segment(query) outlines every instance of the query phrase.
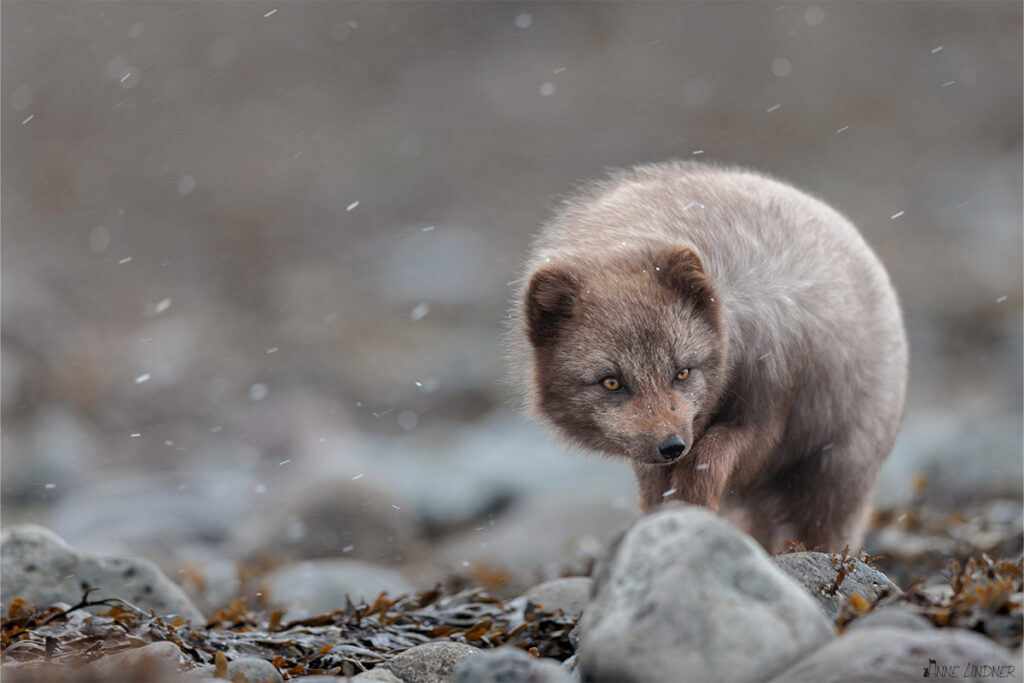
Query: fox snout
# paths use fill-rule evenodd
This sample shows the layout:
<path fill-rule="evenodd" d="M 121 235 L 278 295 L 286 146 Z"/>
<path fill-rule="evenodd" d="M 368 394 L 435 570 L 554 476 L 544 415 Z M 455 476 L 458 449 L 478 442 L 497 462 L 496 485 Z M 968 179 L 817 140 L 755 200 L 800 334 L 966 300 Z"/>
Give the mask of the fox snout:
<path fill-rule="evenodd" d="M 687 444 L 679 437 L 675 435 L 671 435 L 662 442 L 658 447 L 658 451 L 666 463 L 670 463 L 679 459 L 687 451 Z"/>

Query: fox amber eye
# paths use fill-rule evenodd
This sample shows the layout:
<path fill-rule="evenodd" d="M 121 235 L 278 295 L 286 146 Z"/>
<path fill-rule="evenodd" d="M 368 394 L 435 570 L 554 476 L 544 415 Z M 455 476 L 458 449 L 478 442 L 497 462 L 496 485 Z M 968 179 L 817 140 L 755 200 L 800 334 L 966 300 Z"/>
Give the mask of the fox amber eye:
<path fill-rule="evenodd" d="M 681 370 L 677 372 L 676 376 L 676 380 L 680 380 L 679 381 L 687 379 L 691 371 L 687 368 Z"/>
<path fill-rule="evenodd" d="M 605 377 L 601 382 L 601 384 L 606 390 L 614 392 L 621 390 L 621 382 L 617 378 L 613 377 Z"/>

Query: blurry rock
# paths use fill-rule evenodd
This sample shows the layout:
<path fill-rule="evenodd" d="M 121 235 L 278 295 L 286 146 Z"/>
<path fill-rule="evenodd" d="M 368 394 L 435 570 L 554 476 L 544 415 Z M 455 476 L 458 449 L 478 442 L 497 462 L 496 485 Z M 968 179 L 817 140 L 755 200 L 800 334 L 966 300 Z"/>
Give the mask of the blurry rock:
<path fill-rule="evenodd" d="M 230 559 L 215 559 L 208 562 L 186 564 L 179 575 L 179 582 L 187 594 L 204 614 L 213 614 L 230 605 L 232 601 L 241 596 L 242 582 L 239 574 L 240 564 Z"/>
<path fill-rule="evenodd" d="M 525 598 L 546 611 L 553 612 L 559 608 L 566 616 L 580 617 L 590 600 L 593 584 L 593 580 L 589 577 L 568 577 L 549 581 L 536 585 L 524 594 Z"/>
<path fill-rule="evenodd" d="M 381 666 L 377 666 L 369 670 L 356 675 L 352 680 L 371 681 L 377 681 L 383 683 L 402 683 L 402 679 Z"/>
<path fill-rule="evenodd" d="M 510 646 L 504 646 L 466 657 L 459 662 L 455 670 L 454 683 L 570 683 L 572 679 L 571 675 L 561 667 L 557 660 L 533 657 L 522 649 Z"/>
<path fill-rule="evenodd" d="M 962 504 L 983 498 L 1020 496 L 1020 483 L 1024 466 L 1020 457 L 1022 424 L 1020 412 L 1010 412 L 1002 405 L 992 405 L 991 399 L 966 399 L 947 409 L 932 408 L 908 412 L 892 453 L 883 466 L 875 496 L 876 505 L 884 509 L 903 507 L 913 501 L 915 475 L 921 474 L 926 477 L 926 493 L 931 499 L 945 501 L 947 505 Z M 970 454 L 970 466 L 965 463 L 965 443 Z"/>
<path fill-rule="evenodd" d="M 177 676 L 179 664 L 185 659 L 178 647 L 170 642 L 162 641 L 105 656 L 96 661 L 91 667 L 100 680 L 141 681 L 173 680 Z"/>
<path fill-rule="evenodd" d="M 559 496 L 567 500 L 612 501 L 621 508 L 635 509 L 635 479 L 627 462 L 567 453 L 541 426 L 507 410 L 496 410 L 484 418 L 471 423 L 426 421 L 401 437 L 374 440 L 371 454 L 379 476 L 402 493 L 435 529 L 444 530 L 482 518 L 517 503 L 533 504 Z M 441 401 L 433 390 L 429 395 L 433 401 Z"/>
<path fill-rule="evenodd" d="M 568 635 L 568 639 L 574 650 L 578 650 L 579 646 L 580 633 L 582 629 L 583 621 L 582 617 L 570 631 Z"/>
<path fill-rule="evenodd" d="M 387 591 L 391 597 L 415 592 L 415 587 L 398 572 L 388 568 L 359 560 L 339 559 L 322 559 L 307 561 L 283 567 L 272 572 L 261 579 L 261 585 L 265 587 L 269 601 L 285 608 L 284 622 L 326 614 L 346 606 L 346 594 L 353 603 L 373 601 L 381 591 Z"/>
<path fill-rule="evenodd" d="M 847 559 L 847 572 L 836 591 L 832 592 L 841 565 L 840 556 L 826 553 L 812 552 L 799 552 L 776 555 L 772 558 L 775 564 L 801 584 L 818 603 L 830 618 L 835 618 L 849 599 L 850 595 L 855 593 L 870 604 L 884 593 L 901 594 L 901 590 L 881 572 L 870 567 L 859 560 Z"/>
<path fill-rule="evenodd" d="M 231 541 L 252 503 L 254 480 L 242 470 L 225 468 L 217 470 L 188 469 L 175 472 L 152 472 L 129 476 L 110 477 L 78 486 L 57 505 L 49 517 L 55 531 L 75 545 L 91 552 L 106 554 L 139 554 L 151 559 L 167 569 L 223 552 L 224 546 Z"/>
<path fill-rule="evenodd" d="M 392 659 L 376 668 L 382 668 L 394 674 L 405 683 L 451 683 L 454 679 L 455 668 L 461 660 L 473 654 L 481 652 L 478 648 L 465 644 L 453 642 L 431 642 L 411 648 L 397 655 Z"/>
<path fill-rule="evenodd" d="M 3 494 L 6 504 L 52 503 L 74 491 L 87 481 L 99 466 L 99 437 L 92 425 L 76 413 L 60 408 L 48 407 L 41 410 L 29 420 L 6 429 L 4 437 Z"/>
<path fill-rule="evenodd" d="M 268 531 L 258 528 L 249 541 L 252 553 L 295 559 L 308 559 L 344 556 L 386 564 L 395 564 L 418 552 L 420 537 L 419 523 L 407 505 L 392 491 L 366 482 L 345 477 L 311 483 L 292 492 L 283 504 L 267 510 L 265 516 L 275 520 Z"/>
<path fill-rule="evenodd" d="M 578 654 L 574 654 L 562 663 L 562 667 L 569 675 L 571 681 L 580 682 L 582 681 L 582 674 L 579 665 L 579 661 Z"/>
<path fill-rule="evenodd" d="M 878 607 L 849 623 L 846 628 L 847 632 L 861 629 L 887 627 L 913 631 L 913 630 L 926 631 L 931 630 L 935 627 L 931 620 L 903 605 L 889 605 Z"/>
<path fill-rule="evenodd" d="M 179 587 L 162 574 L 158 568 L 147 560 L 133 557 L 101 557 L 75 551 L 53 532 L 43 527 L 24 525 L 6 529 L 0 538 L 0 592 L 3 605 L 19 597 L 40 607 L 47 606 L 59 601 L 74 604 L 81 600 L 85 587 L 97 587 L 89 599 L 121 598 L 145 610 L 152 610 L 162 616 L 178 615 L 199 625 L 205 623 L 204 617 Z"/>
<path fill-rule="evenodd" d="M 227 680 L 232 681 L 241 681 L 245 683 L 283 683 L 283 677 L 270 662 L 256 657 L 243 657 L 228 663 L 227 670 Z"/>
<path fill-rule="evenodd" d="M 640 519 L 611 548 L 596 570 L 596 591 L 583 621 L 579 654 L 584 679 L 635 681 L 677 681 L 683 671 L 688 679 L 706 681 L 764 680 L 785 668 L 801 655 L 832 639 L 833 627 L 805 591 L 776 566 L 756 542 L 704 508 L 671 506 Z"/>
<path fill-rule="evenodd" d="M 971 673 L 970 666 L 1013 667 L 1012 654 L 981 635 L 961 629 L 950 628 L 914 631 L 890 627 L 856 629 L 840 637 L 773 679 L 779 683 L 810 681 L 821 683 L 856 680 L 889 681 L 919 680 L 927 669 L 927 677 L 940 680 L 960 680 L 981 677 L 980 672 Z M 945 674 L 937 667 L 945 667 Z"/>
<path fill-rule="evenodd" d="M 596 557 L 607 542 L 638 515 L 631 507 L 620 507 L 604 498 L 585 498 L 551 494 L 548 498 L 538 501 L 528 501 L 484 528 L 460 535 L 439 546 L 433 555 L 437 561 L 457 569 L 465 563 L 471 567 L 503 572 L 508 576 L 508 590 L 525 590 L 540 580 L 551 579 L 568 574 L 588 574 Z"/>

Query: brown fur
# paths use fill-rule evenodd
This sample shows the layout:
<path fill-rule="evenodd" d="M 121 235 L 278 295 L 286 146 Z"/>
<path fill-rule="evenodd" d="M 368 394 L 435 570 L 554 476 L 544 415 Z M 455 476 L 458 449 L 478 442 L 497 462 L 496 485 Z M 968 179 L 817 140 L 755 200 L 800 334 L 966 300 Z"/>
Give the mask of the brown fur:
<path fill-rule="evenodd" d="M 636 167 L 590 185 L 566 202 L 537 238 L 513 315 L 513 344 L 522 383 L 530 387 L 530 407 L 573 444 L 631 460 L 639 483 L 641 507 L 647 510 L 670 498 L 731 512 L 770 550 L 791 539 L 833 550 L 861 543 L 879 467 L 890 451 L 903 410 L 907 373 L 906 340 L 897 299 L 884 269 L 852 224 L 826 205 L 786 185 L 752 172 L 687 163 L 670 163 Z M 668 466 L 657 447 L 672 435 L 686 443 L 686 452 Z M 600 385 L 605 376 L 621 379 L 623 389 L 612 393 Z M 676 380 L 677 371 L 690 369 L 685 381 Z"/>

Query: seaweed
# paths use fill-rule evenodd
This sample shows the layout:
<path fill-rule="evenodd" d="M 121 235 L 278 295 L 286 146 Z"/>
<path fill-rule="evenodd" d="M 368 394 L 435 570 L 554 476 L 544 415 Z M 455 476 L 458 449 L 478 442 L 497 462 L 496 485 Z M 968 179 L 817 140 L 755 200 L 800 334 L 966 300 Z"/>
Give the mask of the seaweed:
<path fill-rule="evenodd" d="M 370 603 L 353 603 L 327 614 L 281 624 L 281 613 L 253 610 L 238 600 L 203 626 L 163 619 L 120 600 L 89 601 L 89 588 L 77 605 L 64 609 L 53 607 L 40 609 L 16 599 L 1 625 L 5 659 L 21 662 L 51 662 L 77 668 L 106 655 L 158 641 L 173 642 L 188 658 L 192 667 L 213 664 L 216 670 L 224 669 L 229 660 L 243 656 L 258 656 L 272 663 L 287 678 L 310 674 L 351 675 L 380 664 L 408 648 L 438 639 L 465 643 L 484 648 L 512 645 L 542 656 L 564 660 L 574 653 L 568 636 L 577 621 L 559 611 L 547 612 L 521 600 L 505 602 L 474 588 L 449 596 L 440 588 L 392 598 L 383 592 Z M 97 615 L 83 611 L 84 607 L 109 606 L 108 612 Z"/>

